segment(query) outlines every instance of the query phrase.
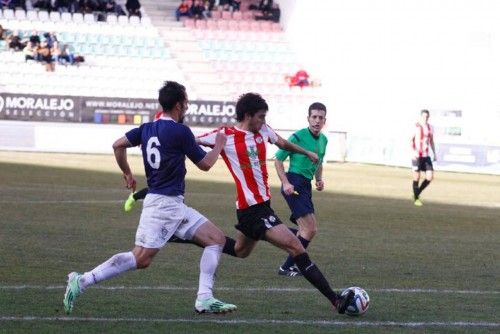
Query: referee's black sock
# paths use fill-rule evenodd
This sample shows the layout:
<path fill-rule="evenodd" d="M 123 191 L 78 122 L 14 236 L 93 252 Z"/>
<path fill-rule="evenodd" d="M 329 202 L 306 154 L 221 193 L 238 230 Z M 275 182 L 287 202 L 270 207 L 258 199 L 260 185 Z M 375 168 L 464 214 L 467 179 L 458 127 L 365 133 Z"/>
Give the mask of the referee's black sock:
<path fill-rule="evenodd" d="M 288 257 L 282 265 L 281 268 L 285 269 L 286 270 L 291 267 L 295 264 L 294 258 L 290 255 Z M 305 250 L 308 246 L 310 242 L 310 240 L 308 240 L 299 235 L 298 238 Z"/>
<path fill-rule="evenodd" d="M 311 261 L 307 253 L 302 253 L 294 258 L 296 264 L 299 269 L 304 277 L 316 288 L 326 297 L 330 300 L 333 305 L 338 298 L 340 296 L 332 290 L 329 284 L 317 266 L 313 263 Z"/>
<path fill-rule="evenodd" d="M 412 185 L 413 189 L 414 197 L 415 200 L 418 199 L 419 193 L 419 188 L 418 181 L 413 181 Z"/>
<path fill-rule="evenodd" d="M 148 188 L 147 187 L 138 191 L 133 194 L 133 197 L 135 201 L 140 200 L 145 198 L 148 192 Z"/>
<path fill-rule="evenodd" d="M 420 195 L 425 188 L 429 185 L 431 181 L 430 181 L 426 179 L 425 179 L 420 186 L 418 193 Z"/>

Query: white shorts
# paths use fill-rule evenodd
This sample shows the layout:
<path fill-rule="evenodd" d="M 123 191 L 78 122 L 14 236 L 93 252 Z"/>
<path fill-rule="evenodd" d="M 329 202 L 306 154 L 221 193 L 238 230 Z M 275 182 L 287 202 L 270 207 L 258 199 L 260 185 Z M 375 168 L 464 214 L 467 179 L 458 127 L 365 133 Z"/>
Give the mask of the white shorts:
<path fill-rule="evenodd" d="M 183 196 L 168 196 L 156 194 L 148 194 L 144 200 L 143 207 L 138 228 L 136 234 L 135 245 L 147 248 L 162 248 L 174 234 L 178 237 L 185 240 L 191 240 L 199 227 L 208 220 L 196 210 L 185 205 L 183 201 Z"/>

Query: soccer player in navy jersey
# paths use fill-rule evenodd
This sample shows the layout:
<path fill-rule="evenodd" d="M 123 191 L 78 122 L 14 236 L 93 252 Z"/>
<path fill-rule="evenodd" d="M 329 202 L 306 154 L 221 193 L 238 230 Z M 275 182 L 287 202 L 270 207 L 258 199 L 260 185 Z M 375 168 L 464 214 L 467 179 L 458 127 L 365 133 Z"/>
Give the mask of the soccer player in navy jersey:
<path fill-rule="evenodd" d="M 116 254 L 93 269 L 82 274 L 71 272 L 68 276 L 68 282 L 63 302 L 66 313 L 71 313 L 76 299 L 88 287 L 131 270 L 147 268 L 157 253 L 173 235 L 181 239 L 191 240 L 204 247 L 200 263 L 199 287 L 194 309 L 198 313 L 226 313 L 236 310 L 236 306 L 221 301 L 213 297 L 212 291 L 221 253 L 225 240 L 223 232 L 196 210 L 184 204 L 185 178 L 186 170 L 184 158 L 188 157 L 200 170 L 208 171 L 215 163 L 226 141 L 226 135 L 218 133 L 212 150 L 207 153 L 197 144 L 194 135 L 188 127 L 182 124 L 184 116 L 188 108 L 188 97 L 184 86 L 168 80 L 159 91 L 159 101 L 164 113 L 158 121 L 143 124 L 139 127 L 131 130 L 113 144 L 114 153 L 128 189 L 135 190 L 136 182 L 127 160 L 127 148 L 140 145 L 141 147 L 149 191 L 145 199 L 135 240 L 135 246 L 131 251 Z"/>
<path fill-rule="evenodd" d="M 326 136 L 321 132 L 326 122 L 326 106 L 318 102 L 311 104 L 308 110 L 308 127 L 302 129 L 295 132 L 288 140 L 293 143 L 305 149 L 316 153 L 319 159 L 319 163 L 314 163 L 303 155 L 280 149 L 276 154 L 275 167 L 278 175 L 282 183 L 281 192 L 291 211 L 290 221 L 298 225 L 299 229 L 297 236 L 305 250 L 316 234 L 317 230 L 317 224 L 312 197 L 312 188 L 311 183 L 314 178 L 316 190 L 321 191 L 324 189 L 324 182 L 322 178 L 322 164 L 326 151 L 328 140 Z M 300 271 L 296 268 L 294 260 L 292 256 L 288 257 L 278 270 L 278 274 L 290 277 L 301 276 Z M 289 168 L 286 174 L 283 162 L 289 157 Z"/>

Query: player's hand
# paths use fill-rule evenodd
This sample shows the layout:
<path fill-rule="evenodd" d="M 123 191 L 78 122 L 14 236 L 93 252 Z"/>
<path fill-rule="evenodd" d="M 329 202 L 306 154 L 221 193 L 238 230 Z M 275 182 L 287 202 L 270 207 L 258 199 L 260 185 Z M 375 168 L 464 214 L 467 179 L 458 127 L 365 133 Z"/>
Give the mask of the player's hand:
<path fill-rule="evenodd" d="M 315 163 L 315 164 L 319 162 L 319 159 L 317 154 L 313 152 L 310 151 L 309 150 L 307 155 L 310 160 L 314 163 Z"/>
<path fill-rule="evenodd" d="M 131 173 L 129 174 L 123 174 L 123 177 L 125 182 L 126 188 L 132 191 L 133 192 L 135 192 L 136 188 L 136 181 L 132 174 Z"/>
<path fill-rule="evenodd" d="M 216 135 L 215 141 L 215 145 L 218 146 L 223 146 L 226 144 L 227 138 L 222 128 L 219 128 L 219 130 Z"/>
<path fill-rule="evenodd" d="M 284 191 L 285 195 L 289 195 L 287 196 L 294 194 L 294 192 L 295 190 L 293 185 L 289 183 L 283 183 L 282 188 L 283 186 L 283 193 Z"/>
<path fill-rule="evenodd" d="M 316 186 L 316 190 L 321 191 L 324 189 L 324 181 L 322 180 L 318 181 L 317 180 L 315 184 Z"/>

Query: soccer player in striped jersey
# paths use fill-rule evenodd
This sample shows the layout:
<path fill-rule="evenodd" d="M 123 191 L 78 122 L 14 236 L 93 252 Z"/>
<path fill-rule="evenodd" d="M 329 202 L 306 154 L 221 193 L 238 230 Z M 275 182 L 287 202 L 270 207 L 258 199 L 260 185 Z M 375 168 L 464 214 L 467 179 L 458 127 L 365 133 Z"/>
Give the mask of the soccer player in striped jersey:
<path fill-rule="evenodd" d="M 428 110 L 421 110 L 421 119 L 416 124 L 415 129 L 415 133 L 411 140 L 413 152 L 412 166 L 413 174 L 413 180 L 412 185 L 414 197 L 414 202 L 415 206 L 422 206 L 423 204 L 420 198 L 420 195 L 424 189 L 428 186 L 433 179 L 433 165 L 429 153 L 429 149 L 431 149 L 433 153 L 433 160 L 436 161 L 436 154 L 433 136 L 433 128 L 428 122 L 430 115 Z M 425 173 L 425 177 L 422 183 L 419 185 L 420 178 L 423 171 Z"/>
<path fill-rule="evenodd" d="M 253 93 L 248 93 L 241 96 L 236 103 L 236 113 L 238 124 L 232 127 L 223 127 L 227 140 L 221 155 L 235 182 L 237 195 L 236 210 L 238 222 L 235 226 L 237 230 L 236 241 L 226 237 L 225 252 L 243 258 L 249 255 L 259 240 L 265 240 L 289 253 L 293 258 L 302 275 L 328 299 L 336 310 L 341 314 L 345 313 L 346 307 L 352 300 L 354 293 L 349 293 L 343 296 L 333 291 L 325 278 L 319 269 L 310 259 L 299 239 L 285 226 L 274 212 L 270 204 L 271 195 L 268 183 L 268 171 L 266 159 L 266 142 L 272 143 L 285 150 L 302 154 L 315 163 L 319 161 L 316 153 L 309 151 L 282 138 L 266 123 L 266 116 L 268 109 L 267 103 L 260 95 Z M 198 141 L 203 145 L 210 146 L 214 145 L 217 132 L 221 130 L 217 130 L 198 137 Z"/>
<path fill-rule="evenodd" d="M 314 206 L 312 200 L 312 190 L 311 181 L 315 178 L 315 189 L 321 192 L 324 188 L 324 182 L 322 178 L 322 164 L 328 141 L 327 137 L 321 132 L 326 122 L 326 106 L 318 102 L 311 104 L 308 110 L 308 127 L 297 131 L 290 136 L 289 141 L 307 150 L 315 152 L 319 158 L 319 162 L 315 163 L 306 158 L 303 154 L 294 153 L 281 149 L 276 153 L 275 166 L 278 175 L 282 183 L 281 192 L 291 211 L 290 221 L 298 225 L 299 229 L 298 238 L 305 249 L 316 234 L 317 230 L 317 223 L 314 211 Z M 278 270 L 278 274 L 285 276 L 292 277 L 301 275 L 295 266 L 294 260 L 292 256 L 288 257 Z M 290 162 L 288 171 L 286 174 L 283 162 L 288 158 Z"/>
<path fill-rule="evenodd" d="M 71 313 L 76 299 L 89 287 L 98 283 L 112 278 L 131 270 L 148 268 L 155 256 L 173 235 L 186 240 L 193 240 L 204 248 L 200 262 L 199 287 L 194 309 L 198 313 L 225 313 L 237 310 L 235 305 L 226 303 L 214 298 L 212 292 L 217 268 L 225 241 L 223 232 L 196 210 L 186 205 L 184 201 L 186 167 L 185 162 L 187 156 L 200 170 L 208 171 L 215 163 L 226 141 L 225 135 L 219 132 L 215 136 L 213 148 L 208 154 L 197 144 L 194 136 L 189 128 L 181 123 L 188 108 L 188 97 L 184 86 L 172 81 L 167 81 L 159 92 L 159 100 L 164 112 L 158 121 L 145 123 L 131 130 L 113 144 L 114 153 L 118 165 L 122 172 L 127 188 L 134 190 L 137 184 L 127 160 L 127 148 L 140 145 L 141 147 L 149 191 L 145 199 L 135 239 L 135 245 L 131 251 L 116 254 L 93 269 L 81 274 L 72 271 L 68 276 L 68 282 L 63 302 L 66 313 Z"/>

